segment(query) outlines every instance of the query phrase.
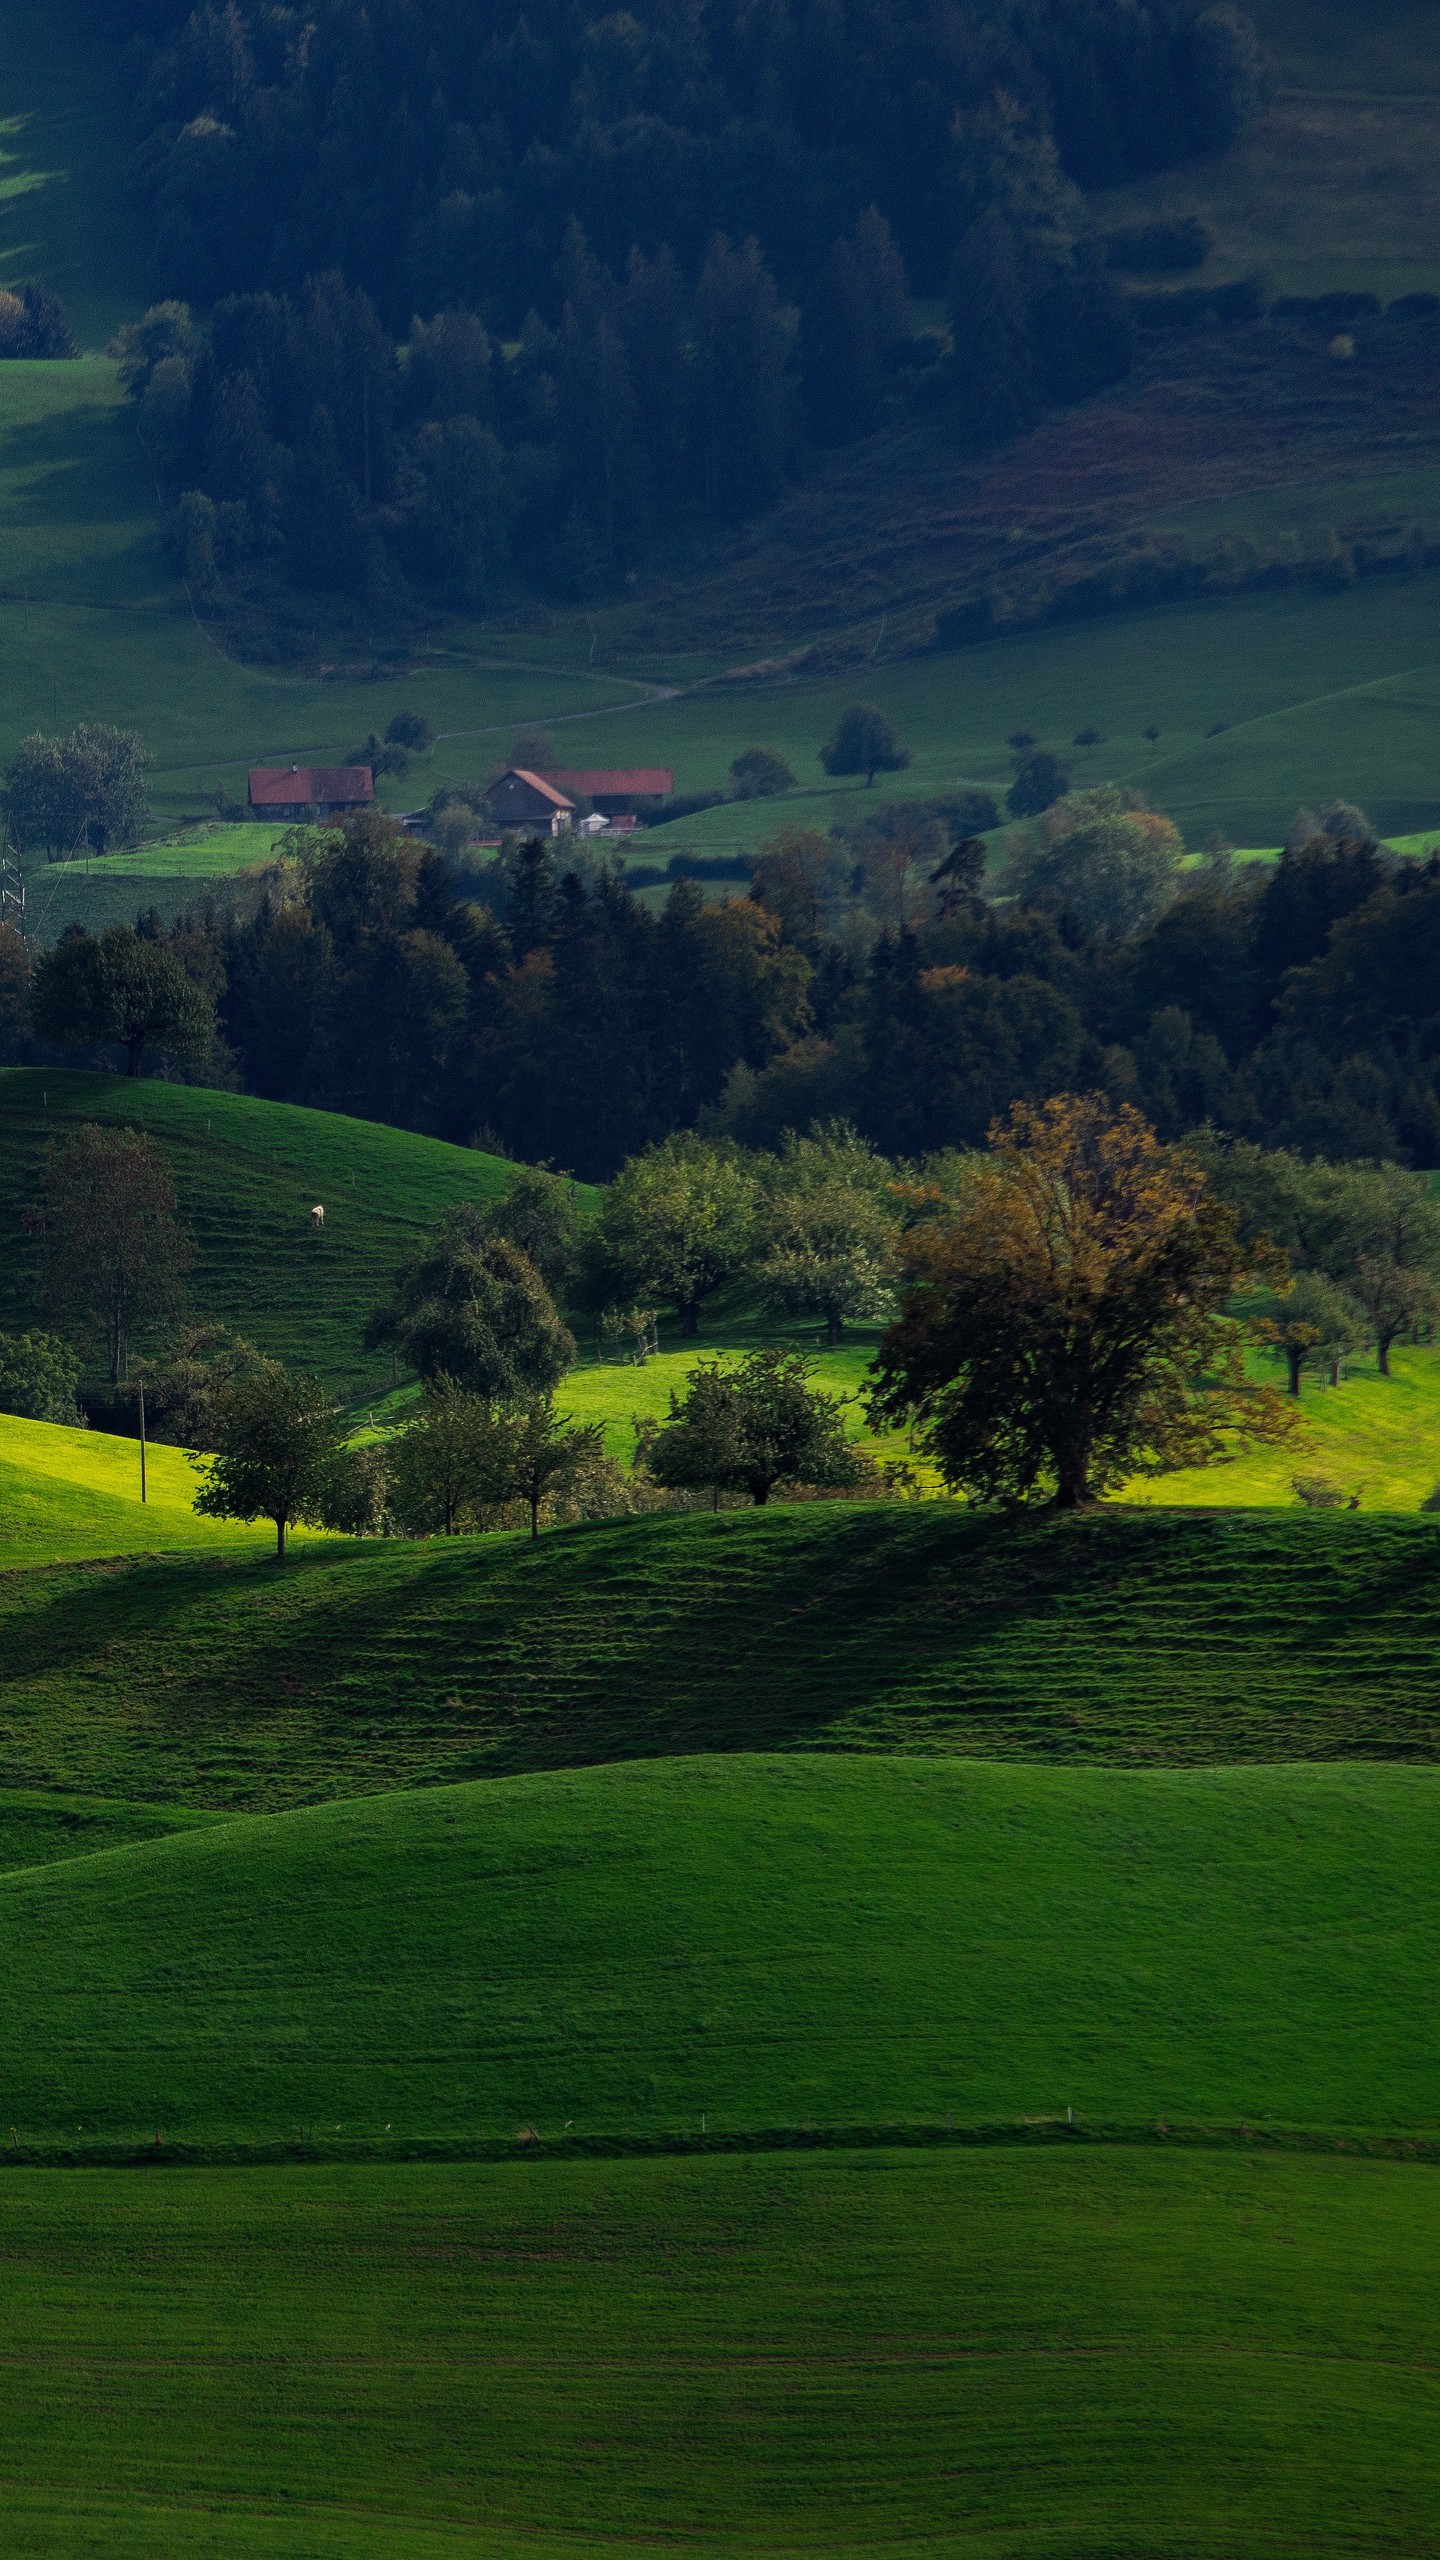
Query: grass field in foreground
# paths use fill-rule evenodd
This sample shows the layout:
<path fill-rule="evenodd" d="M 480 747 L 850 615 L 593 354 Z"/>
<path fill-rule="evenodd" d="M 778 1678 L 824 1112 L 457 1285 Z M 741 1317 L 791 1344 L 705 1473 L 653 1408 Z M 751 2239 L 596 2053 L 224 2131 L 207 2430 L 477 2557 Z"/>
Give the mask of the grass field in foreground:
<path fill-rule="evenodd" d="M 30 2172 L 6 2181 L 0 2432 L 8 2555 L 31 2560 L 549 2560 L 596 2551 L 893 2560 L 922 2551 L 955 2560 L 1336 2560 L 1432 2552 L 1440 2482 L 1439 2180 L 1427 2168 L 1315 2158 L 1154 2157 L 1119 2150 L 1084 2156 L 837 2154 L 821 2158 L 130 2175 Z"/>
<path fill-rule="evenodd" d="M 386 1297 L 393 1274 L 423 1231 L 453 1204 L 495 1197 L 509 1173 L 496 1158 L 430 1138 L 338 1115 L 153 1080 L 12 1067 L 0 1070 L 0 1329 L 40 1321 L 33 1264 L 20 1232 L 21 1214 L 38 1193 L 45 1147 L 87 1120 L 148 1129 L 164 1146 L 174 1167 L 182 1219 L 195 1238 L 200 1257 L 186 1285 L 198 1312 L 229 1323 L 265 1349 L 359 1394 L 388 1383 L 388 1363 L 362 1353 L 359 1336 L 367 1313 Z M 308 1214 L 316 1201 L 326 1206 L 324 1235 L 313 1235 Z"/>
<path fill-rule="evenodd" d="M 282 1568 L 257 1550 L 50 1569 L 0 1576 L 0 1784 L 255 1810 L 425 1783 L 700 1751 L 894 1752 L 1148 1764 L 1440 1757 L 1435 1665 L 1440 1635 L 1440 1533 L 1431 1521 L 1275 1512 L 1125 1511 L 1004 1523 L 942 1504 L 897 1503 L 652 1517 L 527 1536 L 431 1543 L 314 1541 Z"/>
<path fill-rule="evenodd" d="M 1155 2122 L 1440 2132 L 1440 1772 L 1369 1766 L 1129 1772 L 908 1759 L 738 1756 L 650 1762 L 374 1797 L 221 1823 L 0 1876 L 4 2120 L 22 2148 L 141 2142 L 159 2127 L 171 2143 L 365 2145 L 538 2133 L 541 2138 L 735 2134 L 779 2128 L 1013 2123 L 1034 2118 L 1144 2129 Z"/>

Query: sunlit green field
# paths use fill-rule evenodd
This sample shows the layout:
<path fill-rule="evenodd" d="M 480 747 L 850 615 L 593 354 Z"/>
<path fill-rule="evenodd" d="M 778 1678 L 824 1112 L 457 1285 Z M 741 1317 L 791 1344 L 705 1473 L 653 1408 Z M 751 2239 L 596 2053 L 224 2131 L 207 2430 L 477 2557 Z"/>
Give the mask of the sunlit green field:
<path fill-rule="evenodd" d="M 5 2120 L 23 2148 L 135 2143 L 160 2124 L 175 2144 L 287 2144 L 304 2127 L 322 2148 L 511 2137 L 516 2126 L 586 2138 L 1064 2120 L 1068 2106 L 1090 2127 L 1254 2126 L 1440 2134 L 1440 2015 L 1427 1995 L 1440 1959 L 1440 1775 L 1430 1768 L 1063 1769 L 912 1756 L 729 1753 L 427 1788 L 218 1823 L 0 1877 Z"/>
<path fill-rule="evenodd" d="M 182 1450 L 152 1444 L 147 1452 L 147 1501 L 141 1502 L 139 1443 L 106 1434 L 31 1422 L 0 1412 L 0 1568 L 181 1548 L 227 1546 L 273 1538 L 273 1530 L 198 1519 L 191 1508 L 198 1477 L 190 1459 Z"/>

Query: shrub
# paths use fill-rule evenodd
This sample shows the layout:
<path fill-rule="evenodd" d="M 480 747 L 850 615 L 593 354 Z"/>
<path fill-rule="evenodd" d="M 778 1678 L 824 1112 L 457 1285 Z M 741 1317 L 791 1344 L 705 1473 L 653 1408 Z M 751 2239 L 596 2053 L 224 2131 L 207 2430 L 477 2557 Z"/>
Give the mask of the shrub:
<path fill-rule="evenodd" d="M 1071 773 L 1059 756 L 1048 750 L 1035 748 L 1018 755 L 1015 778 L 1006 799 L 1006 808 L 1011 818 L 1037 817 L 1065 796 L 1070 787 Z"/>
<path fill-rule="evenodd" d="M 743 751 L 731 764 L 730 771 L 736 799 L 743 800 L 779 796 L 795 787 L 795 777 L 781 755 L 772 748 L 756 746 Z"/>
<path fill-rule="evenodd" d="M 80 1420 L 76 1403 L 76 1390 L 81 1364 L 79 1355 L 56 1335 L 35 1331 L 16 1336 L 0 1333 L 0 1412 L 53 1424 L 74 1425 Z"/>

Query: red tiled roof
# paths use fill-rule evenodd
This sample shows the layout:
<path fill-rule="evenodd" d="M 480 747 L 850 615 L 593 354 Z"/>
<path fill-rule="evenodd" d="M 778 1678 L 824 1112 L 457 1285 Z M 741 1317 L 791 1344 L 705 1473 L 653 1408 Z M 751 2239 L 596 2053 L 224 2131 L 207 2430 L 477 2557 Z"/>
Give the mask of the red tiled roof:
<path fill-rule="evenodd" d="M 671 769 L 626 769 L 612 770 L 559 770 L 553 778 L 567 790 L 589 798 L 612 797 L 667 797 L 673 792 L 674 778 Z"/>
<path fill-rule="evenodd" d="M 569 810 L 573 805 L 563 792 L 543 776 L 525 768 L 511 768 L 514 777 L 539 793 L 557 809 Z"/>
<path fill-rule="evenodd" d="M 251 769 L 248 777 L 250 806 L 257 807 L 307 806 L 368 803 L 374 800 L 373 772 L 369 767 L 312 768 L 292 767 Z"/>

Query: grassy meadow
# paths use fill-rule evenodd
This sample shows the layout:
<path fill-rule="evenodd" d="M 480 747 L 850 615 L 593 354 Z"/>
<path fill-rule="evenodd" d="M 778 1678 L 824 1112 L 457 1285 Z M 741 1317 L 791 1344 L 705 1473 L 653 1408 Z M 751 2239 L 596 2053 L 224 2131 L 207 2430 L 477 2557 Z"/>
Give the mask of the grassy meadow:
<path fill-rule="evenodd" d="M 578 2552 L 862 2555 L 1019 2553 L 1071 2560 L 1142 2549 L 1153 2560 L 1428 2550 L 1438 2492 L 1433 2170 L 1345 2160 L 1115 2152 L 836 2154 L 791 2158 L 208 2172 L 156 2177 L 37 2171 L 7 2181 L 3 2327 L 7 2548 L 34 2560 L 558 2560 Z"/>
<path fill-rule="evenodd" d="M 159 2126 L 174 2145 L 287 2144 L 301 2127 L 322 2147 L 471 2139 L 633 2137 L 1065 2119 L 1105 2126 L 1202 2125 L 1440 2133 L 1440 2024 L 1426 1994 L 1440 1959 L 1440 1782 L 1428 1768 L 1082 1770 L 911 1759 L 734 1754 L 430 1788 L 194 1828 L 0 1877 L 7 1970 L 0 1992 L 6 2119 L 22 2149 L 135 2144 Z"/>
<path fill-rule="evenodd" d="M 1440 1352 L 1307 1387 L 1289 1447 L 1146 1487 L 1085 1518 L 984 1519 L 939 1499 L 673 1515 L 447 1543 L 302 1538 L 282 1571 L 268 1530 L 196 1521 L 185 1453 L 152 1446 L 142 1509 L 135 1442 L 0 1417 L 0 2463 L 6 2560 L 630 2560 L 1393 2560 L 1440 2551 L 1439 2196 L 1440 1525 L 1418 1509 L 1440 1476 Z M 740 748 L 775 744 L 798 776 L 785 801 L 717 809 L 643 841 L 637 859 L 755 844 L 785 819 L 826 825 L 869 804 L 822 774 L 818 749 L 848 701 L 874 699 L 913 753 L 886 793 L 1008 782 L 1007 730 L 1105 733 L 1075 774 L 1136 783 L 1200 842 L 1275 845 L 1296 804 L 1355 797 L 1394 839 L 1440 828 L 1440 576 L 1174 606 L 891 664 L 882 607 L 850 673 L 730 684 L 703 615 L 642 646 L 647 600 L 371 632 L 302 611 L 264 664 L 196 614 L 161 545 L 151 481 L 104 345 L 152 296 L 126 183 L 120 71 L 85 0 L 0 1 L 0 283 L 39 276 L 64 295 L 86 352 L 77 364 L 0 365 L 0 764 L 25 732 L 99 718 L 139 727 L 153 752 L 154 840 L 118 858 L 30 871 L 36 935 L 179 908 L 269 852 L 274 831 L 212 822 L 253 761 L 332 759 L 412 705 L 441 733 L 387 805 L 478 778 L 537 719 L 576 760 L 671 763 L 681 790 L 721 787 Z M 148 1127 L 168 1148 L 197 1252 L 192 1304 L 329 1382 L 363 1434 L 407 1410 L 359 1330 L 425 1226 L 505 1182 L 496 1158 L 385 1128 L 160 1081 L 0 1070 L 0 1328 L 40 1320 L 21 1221 L 49 1142 L 86 1118 Z M 1439 287 L 1432 167 L 1440 19 L 1423 0 L 1251 0 L 1280 61 L 1274 106 L 1239 154 L 1123 192 L 1101 217 L 1201 209 L 1219 230 L 1217 276 L 1264 264 L 1276 289 Z M 1196 538 L 1440 515 L 1440 477 L 1419 438 L 1358 470 L 1297 456 L 1254 488 L 1145 515 Z M 696 1357 L 756 1339 L 755 1311 L 731 1292 L 641 1370 L 583 1358 L 560 1399 L 622 1458 Z M 801 557 L 756 580 L 782 649 L 836 619 L 822 576 Z M 1317 1517 L 1292 1499 L 1295 1473 L 1330 1475 L 1361 1509 Z M 816 1376 L 858 1398 L 874 1337 L 861 1330 Z"/>
<path fill-rule="evenodd" d="M 0 1571 L 17 1566 L 196 1548 L 233 1547 L 237 1538 L 247 1547 L 274 1537 L 264 1524 L 222 1523 L 196 1517 L 192 1507 L 198 1474 L 187 1453 L 153 1442 L 147 1451 L 147 1499 L 141 1503 L 139 1441 L 29 1421 L 0 1412 Z"/>

